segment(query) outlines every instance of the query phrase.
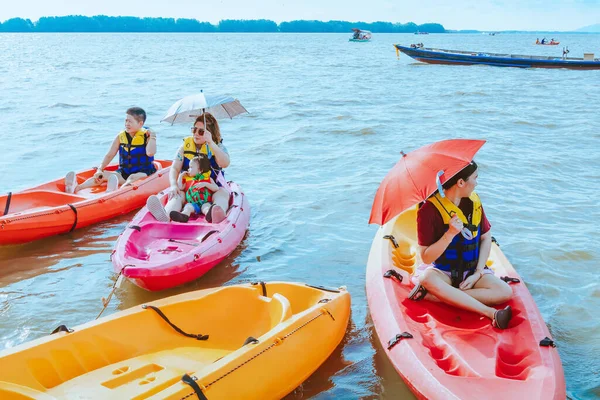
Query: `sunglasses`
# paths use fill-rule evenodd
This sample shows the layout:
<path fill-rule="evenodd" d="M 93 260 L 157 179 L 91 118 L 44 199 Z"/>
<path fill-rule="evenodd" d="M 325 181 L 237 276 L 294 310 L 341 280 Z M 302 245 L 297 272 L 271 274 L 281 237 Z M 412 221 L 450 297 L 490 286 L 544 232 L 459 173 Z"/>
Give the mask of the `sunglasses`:
<path fill-rule="evenodd" d="M 197 133 L 195 132 L 203 133 L 206 131 L 204 130 L 206 129 L 202 128 L 191 127 L 192 134 L 193 133 Z"/>

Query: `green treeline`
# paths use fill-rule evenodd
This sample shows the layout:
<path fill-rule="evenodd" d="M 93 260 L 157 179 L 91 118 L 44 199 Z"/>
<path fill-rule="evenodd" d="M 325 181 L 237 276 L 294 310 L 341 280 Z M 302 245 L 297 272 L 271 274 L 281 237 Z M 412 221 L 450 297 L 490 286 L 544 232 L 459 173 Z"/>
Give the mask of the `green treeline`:
<path fill-rule="evenodd" d="M 10 19 L 0 24 L 0 32 L 289 32 L 300 33 L 304 32 L 331 33 L 348 33 L 354 27 L 378 33 L 412 33 L 418 31 L 436 33 L 442 33 L 446 31 L 441 24 L 433 23 L 418 25 L 411 22 L 406 24 L 383 22 L 363 23 L 365 22 L 299 20 L 279 23 L 269 20 L 221 20 L 217 25 L 192 19 L 158 18 L 114 17 L 101 15 L 91 17 L 81 16 L 43 17 L 34 23 L 29 19 L 16 18 Z"/>

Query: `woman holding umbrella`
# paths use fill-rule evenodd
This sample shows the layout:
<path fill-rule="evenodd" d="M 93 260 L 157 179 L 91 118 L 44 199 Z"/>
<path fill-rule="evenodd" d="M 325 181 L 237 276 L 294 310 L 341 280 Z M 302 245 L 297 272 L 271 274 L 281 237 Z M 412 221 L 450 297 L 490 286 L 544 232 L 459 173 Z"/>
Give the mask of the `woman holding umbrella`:
<path fill-rule="evenodd" d="M 170 171 L 170 178 L 171 190 L 167 204 L 164 208 L 156 195 L 150 196 L 147 202 L 148 209 L 157 220 L 165 222 L 169 221 L 171 215 L 176 216 L 181 212 L 186 202 L 185 193 L 178 189 L 177 181 L 180 173 L 187 170 L 191 159 L 201 154 L 207 155 L 210 160 L 212 169 L 211 177 L 220 188 L 212 195 L 213 203 L 206 216 L 207 221 L 213 223 L 219 223 L 225 218 L 229 200 L 229 192 L 223 185 L 224 180 L 222 169 L 228 167 L 230 163 L 229 153 L 223 144 L 217 119 L 211 114 L 206 112 L 197 117 L 191 129 L 192 136 L 186 137 L 177 152 Z"/>

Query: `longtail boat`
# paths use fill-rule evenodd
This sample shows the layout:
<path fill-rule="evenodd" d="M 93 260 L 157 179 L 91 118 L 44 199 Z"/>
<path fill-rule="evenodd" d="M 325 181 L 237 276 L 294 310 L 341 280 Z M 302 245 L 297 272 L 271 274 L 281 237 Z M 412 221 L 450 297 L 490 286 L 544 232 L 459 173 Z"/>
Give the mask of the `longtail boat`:
<path fill-rule="evenodd" d="M 419 45 L 412 45 L 408 47 L 397 44 L 395 45 L 397 56 L 401 52 L 419 61 L 434 64 L 467 65 L 474 65 L 479 64 L 506 67 L 537 68 L 595 69 L 600 69 L 600 58 L 594 58 L 593 54 L 585 54 L 584 58 L 562 57 L 554 57 L 530 55 L 522 55 L 491 53 L 471 51 L 463 51 L 428 48 L 422 47 Z"/>

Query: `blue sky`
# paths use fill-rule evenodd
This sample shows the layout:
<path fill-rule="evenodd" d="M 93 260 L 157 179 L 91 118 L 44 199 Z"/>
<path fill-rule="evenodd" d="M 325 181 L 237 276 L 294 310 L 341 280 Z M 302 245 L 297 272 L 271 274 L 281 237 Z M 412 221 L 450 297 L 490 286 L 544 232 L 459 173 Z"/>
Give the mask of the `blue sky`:
<path fill-rule="evenodd" d="M 42 16 L 53 16 L 74 14 L 87 15 L 123 15 L 145 17 L 159 17 L 192 18 L 215 23 L 222 19 L 270 19 L 278 22 L 296 19 L 342 20 L 371 22 L 379 20 L 404 23 L 411 21 L 416 23 L 439 22 L 449 29 L 508 30 L 571 30 L 584 26 L 600 23 L 600 0 L 369 0 L 214 0 L 210 1 L 194 0 L 61 0 L 6 0 L 0 9 L 0 22 L 16 16 L 36 20 Z"/>

